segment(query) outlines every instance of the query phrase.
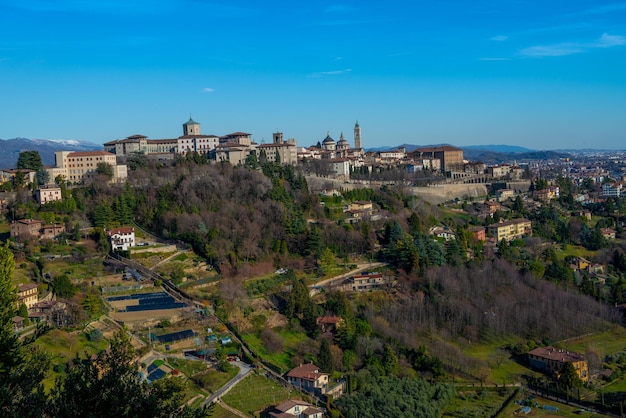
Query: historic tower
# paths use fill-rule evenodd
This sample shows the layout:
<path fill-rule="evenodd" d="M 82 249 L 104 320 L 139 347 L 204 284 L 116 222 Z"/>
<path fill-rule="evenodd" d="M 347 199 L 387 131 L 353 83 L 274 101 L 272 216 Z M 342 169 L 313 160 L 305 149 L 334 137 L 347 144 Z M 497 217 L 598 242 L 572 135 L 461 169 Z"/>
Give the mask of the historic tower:
<path fill-rule="evenodd" d="M 184 124 L 183 125 L 183 135 L 185 136 L 200 135 L 200 124 L 196 122 L 190 117 L 189 121 Z"/>
<path fill-rule="evenodd" d="M 354 144 L 356 149 L 360 149 L 362 148 L 361 137 L 361 129 L 359 124 L 357 120 L 354 129 Z"/>
<path fill-rule="evenodd" d="M 283 142 L 283 133 L 279 132 L 275 132 L 274 134 L 273 132 L 273 143 L 276 144 L 282 144 Z"/>

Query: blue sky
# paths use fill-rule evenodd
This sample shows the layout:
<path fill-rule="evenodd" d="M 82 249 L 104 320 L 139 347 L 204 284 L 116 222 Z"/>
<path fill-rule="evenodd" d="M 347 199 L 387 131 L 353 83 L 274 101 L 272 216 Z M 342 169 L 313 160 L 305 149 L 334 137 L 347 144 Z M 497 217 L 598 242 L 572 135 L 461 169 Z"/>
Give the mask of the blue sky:
<path fill-rule="evenodd" d="M 99 144 L 139 133 L 154 139 L 178 137 L 189 115 L 202 124 L 202 133 L 220 135 L 236 131 L 252 132 L 255 142 L 269 141 L 277 129 L 306 147 L 323 139 L 328 131 L 337 140 L 341 131 L 352 144 L 354 121 L 361 123 L 364 147 L 446 143 L 456 145 L 509 144 L 538 149 L 575 148 L 626 148 L 626 2 L 594 0 L 510 1 L 447 1 L 329 2 L 158 0 L 0 0 L 0 138 L 78 139 Z"/>

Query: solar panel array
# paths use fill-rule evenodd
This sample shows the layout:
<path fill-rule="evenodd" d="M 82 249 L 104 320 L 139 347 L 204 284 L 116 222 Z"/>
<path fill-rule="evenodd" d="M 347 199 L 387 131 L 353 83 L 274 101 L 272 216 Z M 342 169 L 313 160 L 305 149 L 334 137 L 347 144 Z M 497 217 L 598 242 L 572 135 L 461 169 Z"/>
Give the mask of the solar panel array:
<path fill-rule="evenodd" d="M 181 302 L 177 302 L 173 297 L 164 292 L 156 292 L 152 293 L 144 293 L 110 297 L 106 300 L 111 301 L 138 300 L 138 305 L 132 305 L 128 306 L 124 309 L 120 309 L 119 312 L 133 312 L 154 310 L 175 309 L 181 308 L 185 306 L 185 304 Z"/>
<path fill-rule="evenodd" d="M 194 337 L 194 332 L 190 329 L 186 330 L 180 331 L 173 333 L 166 334 L 157 336 L 157 340 L 161 343 L 167 343 L 177 341 Z"/>
<path fill-rule="evenodd" d="M 147 376 L 148 381 L 152 382 L 156 380 L 160 379 L 166 376 L 167 373 L 160 369 L 157 369 L 155 370 Z"/>

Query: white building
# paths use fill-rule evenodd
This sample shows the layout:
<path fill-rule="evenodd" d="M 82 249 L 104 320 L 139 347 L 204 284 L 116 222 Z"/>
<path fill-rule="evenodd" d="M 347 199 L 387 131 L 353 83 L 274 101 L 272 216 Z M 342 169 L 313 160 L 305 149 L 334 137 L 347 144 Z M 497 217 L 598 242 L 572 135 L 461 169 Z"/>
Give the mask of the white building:
<path fill-rule="evenodd" d="M 350 160 L 346 158 L 335 158 L 329 160 L 331 174 L 332 172 L 335 177 L 349 176 L 350 170 Z"/>
<path fill-rule="evenodd" d="M 132 247 L 136 245 L 134 229 L 133 227 L 118 227 L 110 230 L 106 232 L 112 251 L 120 250 L 123 251 L 128 251 Z"/>
<path fill-rule="evenodd" d="M 37 189 L 36 194 L 37 202 L 40 204 L 44 204 L 48 202 L 62 200 L 62 196 L 61 189 L 57 187 L 51 187 L 49 188 Z"/>
<path fill-rule="evenodd" d="M 602 196 L 605 197 L 619 197 L 623 195 L 624 195 L 623 187 L 623 183 L 606 183 L 602 185 Z"/>

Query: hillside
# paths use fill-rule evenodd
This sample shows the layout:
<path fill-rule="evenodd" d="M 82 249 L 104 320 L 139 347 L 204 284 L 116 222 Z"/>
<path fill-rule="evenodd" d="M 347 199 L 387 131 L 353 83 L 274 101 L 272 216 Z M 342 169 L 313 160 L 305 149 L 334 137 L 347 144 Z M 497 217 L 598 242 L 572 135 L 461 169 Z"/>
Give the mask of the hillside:
<path fill-rule="evenodd" d="M 299 364 L 312 361 L 332 377 L 344 376 L 356 392 L 367 386 L 373 391 L 397 377 L 432 380 L 439 386 L 455 380 L 470 384 L 520 383 L 541 376 L 526 365 L 523 356 L 532 347 L 556 344 L 565 349 L 576 339 L 579 350 L 595 360 L 593 371 L 599 373 L 606 355 L 620 355 L 625 340 L 615 330 L 623 328 L 613 305 L 626 301 L 626 261 L 621 242 L 607 242 L 575 215 L 565 199 L 537 209 L 520 198 L 495 214 L 493 219 L 480 219 L 483 201 L 461 202 L 453 207 L 432 205 L 417 197 L 407 195 L 404 187 L 358 188 L 341 191 L 341 195 L 323 196 L 309 191 L 310 185 L 300 168 L 269 163 L 244 166 L 181 159 L 170 163 L 152 162 L 131 172 L 127 185 L 109 184 L 102 178 L 72 188 L 64 201 L 37 207 L 25 193 L 11 215 L 66 224 L 72 229 L 58 242 L 29 240 L 18 250 L 20 284 L 41 278 L 46 271 L 57 288 L 65 281 L 76 287 L 70 303 L 76 313 L 71 326 L 79 327 L 87 318 L 105 315 L 130 320 L 134 335 L 142 339 L 152 329 L 163 335 L 185 330 L 208 338 L 209 329 L 219 329 L 220 336 L 234 339 L 231 355 L 243 358 L 241 345 L 247 348 L 246 359 L 281 375 Z M 153 285 L 167 281 L 195 299 L 179 315 L 168 315 L 168 320 L 147 324 L 134 312 L 124 317 L 102 292 L 119 287 L 118 293 L 130 292 L 117 264 L 100 262 L 107 248 L 104 230 L 131 224 L 141 233 L 141 246 L 125 255 L 158 275 Z M 515 220 L 524 217 L 533 221 L 533 237 L 524 234 L 513 241 L 481 241 L 471 232 L 496 222 L 495 218 Z M 574 247 L 594 262 L 606 264 L 604 282 L 573 270 L 571 252 Z M 200 340 L 190 340 L 164 350 L 176 355 L 197 346 Z M 600 206 L 591 208 L 596 226 L 611 220 Z M 444 225 L 455 234 L 455 239 L 436 238 L 430 231 Z M 589 334 L 604 335 L 591 343 L 577 341 Z M 563 193 L 573 192 L 576 186 L 561 179 Z M 558 380 L 544 380 L 561 391 Z M 197 306 L 206 306 L 201 323 Z M 357 284 L 357 272 L 368 281 Z M 621 368 L 616 361 L 606 367 Z M 93 286 L 95 275 L 100 286 Z"/>

